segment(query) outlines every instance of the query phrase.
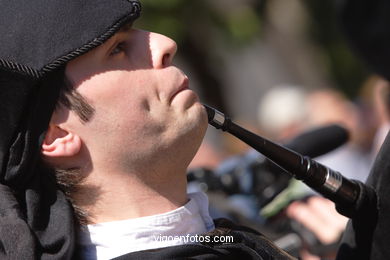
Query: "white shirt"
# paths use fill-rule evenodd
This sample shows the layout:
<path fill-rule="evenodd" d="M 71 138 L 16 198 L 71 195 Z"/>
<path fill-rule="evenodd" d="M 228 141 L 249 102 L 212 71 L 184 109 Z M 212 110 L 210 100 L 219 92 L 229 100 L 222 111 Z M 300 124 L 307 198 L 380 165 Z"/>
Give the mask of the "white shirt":
<path fill-rule="evenodd" d="M 214 229 L 214 223 L 208 212 L 208 198 L 204 193 L 200 192 L 188 194 L 189 202 L 183 206 L 172 211 L 161 214 L 132 219 L 95 224 L 82 227 L 78 235 L 78 245 L 80 248 L 82 259 L 94 259 L 101 260 L 114 258 L 132 252 L 184 244 L 189 242 L 182 239 L 171 239 L 175 236 L 183 236 L 201 234 Z"/>

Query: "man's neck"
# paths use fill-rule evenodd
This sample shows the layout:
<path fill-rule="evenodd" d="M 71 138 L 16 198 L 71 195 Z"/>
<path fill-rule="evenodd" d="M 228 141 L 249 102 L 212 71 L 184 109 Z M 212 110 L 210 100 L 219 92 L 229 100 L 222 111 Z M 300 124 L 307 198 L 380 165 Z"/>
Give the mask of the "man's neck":
<path fill-rule="evenodd" d="M 131 174 L 110 174 L 109 182 L 106 175 L 92 184 L 87 182 L 83 184 L 83 188 L 78 191 L 73 198 L 76 204 L 87 213 L 87 218 L 89 223 L 98 223 L 128 219 L 142 217 L 164 213 L 178 208 L 187 203 L 186 186 L 186 177 L 185 173 L 176 173 L 175 176 L 159 176 L 158 181 L 154 182 L 147 178 L 148 182 L 145 182 L 145 176 L 141 179 Z"/>

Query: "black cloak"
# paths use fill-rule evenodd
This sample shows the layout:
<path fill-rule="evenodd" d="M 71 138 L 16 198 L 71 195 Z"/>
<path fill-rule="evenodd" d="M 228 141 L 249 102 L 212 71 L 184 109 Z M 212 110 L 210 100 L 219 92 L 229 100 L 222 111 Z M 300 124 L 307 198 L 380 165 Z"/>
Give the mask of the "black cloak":
<path fill-rule="evenodd" d="M 123 25 L 136 19 L 140 13 L 140 5 L 137 0 L 33 0 L 0 0 L 0 167 L 0 259 L 71 259 L 74 248 L 74 229 L 73 212 L 63 193 L 57 189 L 52 173 L 39 167 L 37 163 L 43 138 L 56 103 L 63 78 L 66 63 L 100 45 L 110 37 Z"/>

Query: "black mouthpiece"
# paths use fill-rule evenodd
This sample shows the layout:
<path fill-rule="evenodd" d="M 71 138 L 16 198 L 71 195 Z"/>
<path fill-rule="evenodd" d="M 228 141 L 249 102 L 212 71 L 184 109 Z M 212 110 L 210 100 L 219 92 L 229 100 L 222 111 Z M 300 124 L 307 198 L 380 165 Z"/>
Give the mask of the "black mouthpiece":
<path fill-rule="evenodd" d="M 213 126 L 217 129 L 221 129 L 223 131 L 227 131 L 228 127 L 229 122 L 230 124 L 230 119 L 226 117 L 223 113 L 207 105 L 203 104 L 206 109 L 206 111 L 208 115 L 208 120 L 209 124 Z"/>

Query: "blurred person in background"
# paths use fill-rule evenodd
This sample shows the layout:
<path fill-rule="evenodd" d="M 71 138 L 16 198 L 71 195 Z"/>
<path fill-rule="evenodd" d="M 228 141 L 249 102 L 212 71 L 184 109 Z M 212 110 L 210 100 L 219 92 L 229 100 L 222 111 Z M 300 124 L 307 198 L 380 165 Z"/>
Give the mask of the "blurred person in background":
<path fill-rule="evenodd" d="M 306 104 L 307 92 L 303 87 L 294 85 L 285 84 L 273 86 L 264 93 L 259 100 L 257 110 L 257 118 L 258 126 L 263 135 L 268 138 L 280 142 L 285 142 L 303 131 L 307 128 L 308 109 Z"/>
<path fill-rule="evenodd" d="M 275 220 L 292 201 L 301 199 L 315 194 L 303 184 L 292 179 L 287 173 L 270 163 L 263 156 L 253 149 L 249 149 L 249 151 L 237 156 L 232 157 L 222 162 L 220 166 L 216 168 L 215 173 L 207 173 L 216 177 L 216 179 L 201 180 L 203 187 L 212 187 L 211 182 L 219 183 L 219 189 L 225 192 L 226 198 L 219 198 L 215 200 L 211 199 L 212 214 L 220 214 L 245 224 L 250 224 L 259 228 L 274 239 L 278 239 L 292 231 L 291 227 L 286 229 L 280 228 L 287 222 Z M 288 143 L 292 138 L 310 127 L 314 127 L 314 123 L 309 118 L 308 92 L 301 87 L 293 85 L 283 84 L 271 88 L 259 99 L 258 112 L 258 118 L 259 132 L 266 137 L 281 143 Z M 313 204 L 323 206 L 328 210 L 329 204 L 315 199 Z M 297 249 L 304 246 L 302 242 L 298 248 L 291 249 L 290 253 L 298 256 Z M 341 232 L 338 225 L 334 237 L 339 238 Z M 326 120 L 322 123 L 333 123 L 338 120 Z M 296 227 L 293 232 L 300 232 L 301 227 Z M 213 198 L 213 191 L 209 190 L 209 197 Z M 272 223 L 274 227 L 268 228 L 264 227 Z M 274 211 L 270 214 L 265 211 Z M 337 218 L 339 214 L 334 212 Z M 318 217 L 313 214 L 313 218 Z M 285 202 L 280 203 L 281 199 Z"/>
<path fill-rule="evenodd" d="M 390 160 L 389 156 L 390 152 L 390 138 L 388 133 L 376 157 L 365 185 L 373 188 L 376 193 L 376 196 L 365 197 L 368 201 L 364 208 L 349 221 L 338 251 L 337 259 L 389 259 L 390 255 L 390 249 L 389 245 L 390 237 L 390 192 L 389 188 L 390 176 Z M 390 79 L 390 16 L 388 15 L 390 11 L 390 2 L 386 0 L 369 1 L 365 0 L 348 0 L 336 2 L 339 7 L 340 19 L 345 35 L 349 41 L 353 49 L 366 64 L 375 72 L 388 80 Z"/>
<path fill-rule="evenodd" d="M 290 219 L 300 223 L 304 223 L 307 227 L 295 225 L 294 231 L 304 234 L 309 230 L 314 234 L 313 238 L 306 236 L 307 241 L 302 244 L 301 257 L 307 259 L 317 257 L 308 251 L 319 254 L 323 257 L 335 257 L 338 242 L 348 219 L 337 213 L 333 203 L 315 193 L 303 183 L 292 179 L 289 184 L 285 184 L 284 189 L 278 189 L 278 194 L 273 194 L 275 199 L 265 204 L 261 199 L 261 189 L 268 190 L 276 183 L 280 184 L 283 180 L 274 178 L 273 183 L 268 181 L 268 188 L 265 184 L 267 180 L 266 173 L 269 169 L 253 166 L 263 164 L 265 159 L 256 150 L 250 150 L 246 153 L 224 161 L 216 170 L 217 174 L 224 178 L 228 176 L 236 182 L 235 191 L 231 191 L 228 200 L 228 206 L 223 210 L 230 210 L 232 215 L 238 211 L 243 217 L 256 221 L 259 225 L 277 223 L 279 214 L 286 214 Z M 287 143 L 290 139 L 306 130 L 331 124 L 338 124 L 346 128 L 350 133 L 351 138 L 348 144 L 315 159 L 321 163 L 353 179 L 365 180 L 371 164 L 370 152 L 361 143 L 362 132 L 360 111 L 358 107 L 334 89 L 322 89 L 307 91 L 301 87 L 290 85 L 281 85 L 270 88 L 262 97 L 259 102 L 258 116 L 260 128 L 259 132 L 271 139 L 281 143 Z M 273 170 L 275 175 L 288 176 L 277 168 Z M 270 216 L 267 212 L 275 211 Z"/>
<path fill-rule="evenodd" d="M 273 201 L 261 211 L 266 212 L 278 201 L 286 194 L 285 213 L 287 217 L 299 223 L 305 223 L 305 226 L 295 225 L 295 231 L 301 234 L 307 234 L 308 229 L 315 235 L 312 237 L 303 235 L 304 242 L 301 246 L 299 254 L 304 259 L 319 259 L 313 254 L 318 254 L 322 257 L 334 257 L 337 250 L 337 243 L 346 225 L 347 219 L 336 211 L 333 203 L 321 196 L 317 196 L 313 191 L 304 184 L 292 179 L 290 185 Z M 264 123 L 271 122 L 272 127 L 272 116 L 274 121 L 285 118 L 293 119 L 298 117 L 295 116 L 298 107 L 299 114 L 299 120 L 294 121 L 298 124 L 301 133 L 305 130 L 332 124 L 338 124 L 346 128 L 353 136 L 357 135 L 359 117 L 357 108 L 340 93 L 335 90 L 329 89 L 321 89 L 303 92 L 299 101 L 294 95 L 290 95 L 292 99 L 297 101 L 295 106 L 288 106 L 291 102 L 281 102 L 271 110 L 264 109 L 264 115 L 259 118 L 269 118 Z M 366 175 L 368 171 L 367 158 L 354 146 L 353 139 L 347 144 L 322 156 L 316 158 L 317 161 L 331 168 L 344 174 L 346 172 L 350 177 L 360 172 Z M 284 104 L 284 114 L 272 113 Z M 264 107 L 267 101 L 260 104 L 260 107 Z M 268 131 L 279 133 L 272 128 Z M 289 90 L 292 94 L 294 89 Z M 261 109 L 258 114 L 262 115 Z M 293 203 L 288 205 L 288 201 Z M 292 112 L 288 109 L 295 110 Z M 295 193 L 295 197 L 291 195 Z"/>
<path fill-rule="evenodd" d="M 216 175 L 220 177 L 227 188 L 229 196 L 229 203 L 231 211 L 236 211 L 246 218 L 262 222 L 262 218 L 259 214 L 259 199 L 260 195 L 256 192 L 263 190 L 268 185 L 277 182 L 278 175 L 275 180 L 263 181 L 264 188 L 257 187 L 263 177 L 259 171 L 266 170 L 261 167 L 267 160 L 254 149 L 247 147 L 246 151 L 238 155 L 232 156 L 221 163 L 215 170 Z M 298 133 L 303 130 L 303 126 L 306 118 L 305 95 L 305 91 L 297 86 L 285 85 L 281 85 L 270 88 L 260 99 L 258 109 L 258 114 L 257 131 L 263 135 L 282 143 L 287 141 Z M 279 182 L 282 186 L 286 186 L 286 182 L 289 176 L 281 174 Z M 275 167 L 278 172 L 281 170 Z M 278 190 L 282 189 L 281 186 Z"/>
<path fill-rule="evenodd" d="M 390 150 L 390 139 L 388 135 L 377 156 L 366 183 L 376 190 L 378 202 L 372 201 L 372 207 L 376 209 L 369 208 L 353 218 L 349 223 L 338 251 L 337 259 L 388 259 L 390 255 L 388 244 L 390 240 L 390 202 L 390 194 L 388 186 L 389 180 L 390 162 L 389 158 Z M 390 5 L 388 0 L 369 1 L 365 0 L 346 0 L 344 1 L 337 1 L 337 5 L 340 9 L 340 18 L 345 33 L 354 49 L 365 62 L 377 73 L 389 80 L 390 76 L 390 37 L 390 15 Z M 313 200 L 309 200 L 303 204 L 293 203 L 287 212 L 292 218 L 296 218 L 302 225 L 316 233 L 316 227 L 320 227 L 318 238 L 326 243 L 334 243 L 343 229 L 344 220 L 334 226 L 334 230 L 339 230 L 335 236 L 325 236 L 319 235 L 324 232 L 324 227 L 330 229 L 326 222 L 313 222 L 311 217 L 305 217 L 305 214 L 297 215 L 308 209 L 312 214 L 322 212 L 323 206 L 319 210 L 316 205 L 322 203 L 325 209 L 331 206 L 321 199 L 317 201 L 318 197 L 313 197 Z M 361 144 L 359 135 L 353 134 L 352 139 Z M 316 219 L 327 215 L 324 210 Z M 364 178 L 364 171 L 362 175 L 357 175 L 358 178 Z M 338 223 L 332 219 L 330 223 Z M 304 255 L 308 257 L 315 257 L 311 255 Z M 354 114 L 352 122 L 356 119 Z M 333 247 L 331 252 L 335 252 Z M 326 220 L 330 218 L 322 218 Z"/>
<path fill-rule="evenodd" d="M 348 130 L 349 134 L 349 140 L 347 144 L 325 155 L 316 158 L 316 160 L 332 169 L 340 172 L 348 178 L 364 181 L 368 175 L 372 162 L 372 158 L 370 152 L 371 145 L 366 145 L 366 139 L 364 135 L 367 129 L 365 119 L 360 108 L 355 104 L 344 96 L 341 92 L 334 89 L 326 88 L 311 91 L 307 97 L 308 127 L 319 126 L 329 124 L 338 124 Z M 371 117 L 375 116 L 371 113 Z"/>
<path fill-rule="evenodd" d="M 381 146 L 383 143 L 390 128 L 390 86 L 389 82 L 385 79 L 381 77 L 377 76 L 373 76 L 371 79 L 373 86 L 373 100 L 375 112 L 377 116 L 377 129 L 374 138 L 372 146 L 372 153 L 373 159 L 379 151 Z"/>

